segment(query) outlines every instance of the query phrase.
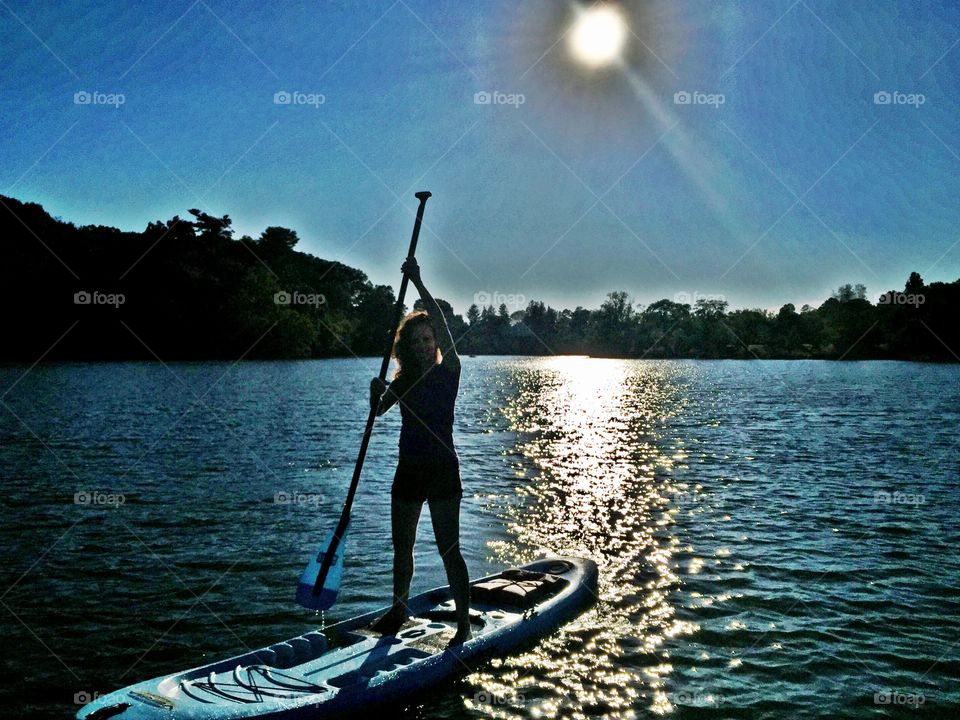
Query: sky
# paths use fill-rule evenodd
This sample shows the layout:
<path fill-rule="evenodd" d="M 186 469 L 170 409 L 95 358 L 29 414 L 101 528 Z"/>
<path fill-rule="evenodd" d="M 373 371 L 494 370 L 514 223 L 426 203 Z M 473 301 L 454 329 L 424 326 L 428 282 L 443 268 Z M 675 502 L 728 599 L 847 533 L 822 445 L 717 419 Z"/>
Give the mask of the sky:
<path fill-rule="evenodd" d="M 101 224 L 137 231 L 195 207 L 232 218 L 237 237 L 275 225 L 295 229 L 302 240 L 296 249 L 360 268 L 376 283 L 398 286 L 419 190 L 431 190 L 418 252 L 425 283 L 462 313 L 473 302 L 505 302 L 513 312 L 534 298 L 559 308 L 598 307 L 609 291 L 625 290 L 635 302 L 724 298 L 732 308 L 818 305 L 841 283 L 864 283 L 870 297 L 900 287 L 913 269 L 928 281 L 960 279 L 960 95 L 960 7 L 953 2 L 803 0 L 591 3 L 514 1 L 229 2 L 222 0 L 143 2 L 35 2 L 0 0 L 0 194 L 40 203 L 52 214 L 80 225 Z M 591 10 L 611 5 L 624 25 L 622 48 L 605 64 L 589 64 L 573 44 Z"/>

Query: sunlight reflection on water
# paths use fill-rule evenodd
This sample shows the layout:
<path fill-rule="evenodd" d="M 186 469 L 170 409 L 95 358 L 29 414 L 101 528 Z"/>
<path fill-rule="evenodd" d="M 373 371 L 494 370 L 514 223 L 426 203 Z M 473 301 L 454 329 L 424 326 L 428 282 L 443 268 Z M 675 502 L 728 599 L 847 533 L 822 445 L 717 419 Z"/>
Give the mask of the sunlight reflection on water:
<path fill-rule="evenodd" d="M 637 705 L 662 714 L 672 709 L 664 687 L 671 668 L 667 654 L 661 649 L 664 638 L 694 632 L 695 625 L 677 620 L 668 596 L 679 580 L 669 567 L 677 542 L 669 530 L 673 522 L 669 505 L 671 494 L 680 490 L 670 484 L 670 471 L 683 460 L 682 448 L 661 444 L 663 424 L 684 408 L 683 384 L 676 369 L 661 365 L 570 357 L 548 359 L 516 369 L 517 392 L 503 412 L 522 439 L 519 450 L 530 463 L 532 480 L 517 490 L 524 502 L 507 505 L 511 533 L 519 542 L 493 544 L 499 561 L 523 563 L 544 552 L 591 556 L 600 566 L 600 605 L 530 652 L 504 660 L 487 673 L 476 673 L 471 679 L 491 696 L 504 699 L 494 717 L 574 717 L 599 714 L 609 718 L 631 718 Z"/>

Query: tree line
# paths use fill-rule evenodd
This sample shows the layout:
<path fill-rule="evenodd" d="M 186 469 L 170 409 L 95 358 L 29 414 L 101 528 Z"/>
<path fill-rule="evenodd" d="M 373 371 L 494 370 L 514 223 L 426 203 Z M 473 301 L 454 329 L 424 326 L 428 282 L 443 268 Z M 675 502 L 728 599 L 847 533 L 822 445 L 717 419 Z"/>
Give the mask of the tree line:
<path fill-rule="evenodd" d="M 633 358 L 900 359 L 960 362 L 960 326 L 952 318 L 960 304 L 960 281 L 925 283 L 918 273 L 912 272 L 901 290 L 886 291 L 873 303 L 868 300 L 864 285 L 843 285 L 817 308 L 805 304 L 799 311 L 789 302 L 775 312 L 762 309 L 729 309 L 727 301 L 716 298 L 697 299 L 693 304 L 661 299 L 645 307 L 632 303 L 626 292 L 611 292 L 598 310 L 557 310 L 538 301 L 531 301 L 525 309 L 511 314 L 504 304 L 500 308 L 471 306 L 460 328 L 464 335 L 457 347 L 468 353 L 500 352 L 514 354 L 583 354 L 595 356 Z"/>
<path fill-rule="evenodd" d="M 189 217 L 149 223 L 142 232 L 124 232 L 108 226 L 78 226 L 50 216 L 40 205 L 0 196 L 0 291 L 6 296 L 7 324 L 0 360 L 32 362 L 37 359 L 163 359 L 311 358 L 381 353 L 396 298 L 391 287 L 372 284 L 361 270 L 296 251 L 297 232 L 281 227 L 267 227 L 257 239 L 246 235 L 234 240 L 230 216 L 216 217 L 192 208 Z"/>
<path fill-rule="evenodd" d="M 8 311 L 0 360 L 24 362 L 43 360 L 303 358 L 379 355 L 389 332 L 395 294 L 390 286 L 374 285 L 361 270 L 294 250 L 299 240 L 295 230 L 269 226 L 256 238 L 245 235 L 235 240 L 230 216 L 215 217 L 193 208 L 187 217 L 152 222 L 141 232 L 126 232 L 107 226 L 78 226 L 50 216 L 40 205 L 0 196 L 0 283 Z M 902 290 L 890 290 L 871 303 L 862 285 L 844 285 L 818 307 L 785 305 L 776 313 L 760 309 L 731 310 L 723 299 L 709 298 L 687 303 L 663 299 L 644 307 L 633 303 L 625 291 L 611 292 L 598 309 L 557 310 L 537 300 L 511 313 L 506 305 L 469 308 L 464 318 L 440 300 L 461 354 L 581 354 L 612 357 L 685 358 L 810 358 L 843 359 L 886 358 L 956 361 L 960 338 L 951 317 L 960 300 L 960 281 L 927 283 L 913 272 Z"/>

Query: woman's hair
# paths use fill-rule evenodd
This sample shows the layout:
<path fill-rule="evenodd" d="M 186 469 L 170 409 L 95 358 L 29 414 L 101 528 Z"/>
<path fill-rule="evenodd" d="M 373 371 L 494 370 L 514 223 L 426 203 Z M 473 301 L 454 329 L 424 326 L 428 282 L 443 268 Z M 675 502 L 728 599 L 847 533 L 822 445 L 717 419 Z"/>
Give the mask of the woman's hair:
<path fill-rule="evenodd" d="M 396 334 L 393 349 L 393 355 L 397 360 L 398 365 L 394 374 L 394 381 L 402 376 L 404 369 L 415 371 L 420 366 L 420 359 L 413 350 L 411 343 L 414 332 L 424 326 L 428 326 L 436 339 L 436 333 L 432 321 L 426 311 L 418 310 L 410 313 L 404 317 L 399 326 Z M 439 344 L 436 348 L 436 362 L 439 363 L 442 359 Z"/>

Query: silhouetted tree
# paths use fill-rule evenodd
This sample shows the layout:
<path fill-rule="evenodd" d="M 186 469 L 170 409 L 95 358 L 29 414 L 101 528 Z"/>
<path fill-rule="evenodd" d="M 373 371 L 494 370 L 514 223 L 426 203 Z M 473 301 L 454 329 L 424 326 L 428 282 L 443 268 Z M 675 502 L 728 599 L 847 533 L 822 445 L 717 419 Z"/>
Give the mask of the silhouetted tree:
<path fill-rule="evenodd" d="M 904 292 L 909 295 L 912 294 L 916 295 L 922 293 L 924 289 L 924 282 L 919 273 L 912 271 L 906 283 Z"/>
<path fill-rule="evenodd" d="M 190 209 L 189 212 L 197 218 L 193 224 L 201 239 L 210 239 L 215 238 L 227 240 L 231 239 L 233 234 L 232 228 L 230 227 L 232 222 L 227 214 L 219 219 L 197 209 Z"/>
<path fill-rule="evenodd" d="M 467 312 L 467 322 L 472 326 L 476 324 L 479 320 L 480 316 L 480 311 L 476 304 L 471 304 Z"/>
<path fill-rule="evenodd" d="M 261 234 L 258 243 L 261 249 L 270 254 L 280 253 L 292 251 L 300 239 L 295 231 L 286 228 L 273 226 L 265 229 Z"/>

